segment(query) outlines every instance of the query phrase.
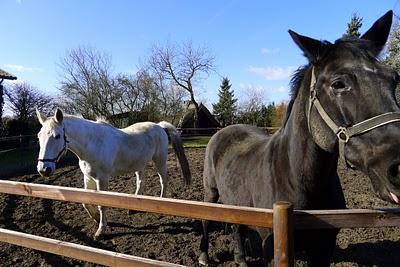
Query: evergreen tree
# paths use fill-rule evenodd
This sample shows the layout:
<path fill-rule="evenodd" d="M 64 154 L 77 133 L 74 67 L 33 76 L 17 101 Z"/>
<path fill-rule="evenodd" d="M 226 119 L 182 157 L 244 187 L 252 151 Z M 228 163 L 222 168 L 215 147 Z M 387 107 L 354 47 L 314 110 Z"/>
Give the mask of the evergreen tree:
<path fill-rule="evenodd" d="M 237 99 L 234 98 L 234 91 L 229 89 L 231 88 L 229 79 L 225 77 L 222 81 L 222 84 L 220 85 L 219 94 L 218 92 L 219 99 L 218 103 L 212 105 L 213 107 L 213 112 L 216 117 L 219 121 L 223 127 L 233 124 L 236 111 L 237 107 L 236 105 Z"/>
<path fill-rule="evenodd" d="M 271 102 L 267 107 L 263 106 L 262 113 L 264 120 L 264 127 L 272 127 L 273 122 L 273 118 L 274 118 L 276 112 L 276 108 L 274 102 Z"/>
<path fill-rule="evenodd" d="M 387 53 L 386 57 L 383 61 L 384 63 L 400 73 L 400 26 L 397 22 L 392 28 L 392 29 L 387 45 Z M 400 103 L 400 85 L 398 85 L 395 91 L 395 94 L 397 102 Z"/>
<path fill-rule="evenodd" d="M 362 18 L 358 16 L 358 15 L 354 13 L 352 16 L 351 20 L 347 25 L 347 29 L 345 35 L 344 33 L 344 37 L 360 37 L 361 33 L 360 35 L 359 29 L 361 28 L 362 24 Z"/>

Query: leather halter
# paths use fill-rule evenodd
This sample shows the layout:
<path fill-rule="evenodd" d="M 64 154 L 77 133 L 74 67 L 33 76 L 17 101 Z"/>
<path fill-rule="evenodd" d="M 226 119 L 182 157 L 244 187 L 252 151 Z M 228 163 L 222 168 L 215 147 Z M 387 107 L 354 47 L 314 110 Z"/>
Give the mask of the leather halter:
<path fill-rule="evenodd" d="M 323 120 L 327 125 L 335 134 L 339 141 L 339 155 L 345 162 L 349 166 L 354 167 L 345 159 L 345 146 L 349 139 L 355 136 L 360 135 L 372 130 L 390 123 L 396 122 L 400 122 L 400 112 L 389 112 L 378 115 L 357 123 L 353 125 L 348 127 L 342 126 L 338 126 L 331 118 L 324 109 L 318 99 L 317 95 L 317 91 L 315 87 L 316 83 L 316 79 L 314 71 L 314 67 L 312 67 L 312 74 L 310 86 L 310 93 L 307 120 L 309 131 L 312 135 L 312 132 L 310 122 L 311 109 L 314 106 Z"/>
<path fill-rule="evenodd" d="M 67 149 L 67 144 L 70 142 L 67 139 L 65 132 L 65 128 L 63 128 L 64 135 L 63 133 L 64 144 L 62 149 L 57 155 L 55 158 L 45 159 L 47 158 L 42 159 L 38 158 L 38 162 L 49 162 L 58 163 L 58 162 L 62 156 L 66 153 Z"/>

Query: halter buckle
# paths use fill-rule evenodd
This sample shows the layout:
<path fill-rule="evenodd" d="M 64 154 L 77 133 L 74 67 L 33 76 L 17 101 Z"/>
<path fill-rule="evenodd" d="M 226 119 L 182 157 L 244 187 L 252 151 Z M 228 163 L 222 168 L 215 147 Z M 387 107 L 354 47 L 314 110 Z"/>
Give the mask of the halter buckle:
<path fill-rule="evenodd" d="M 317 98 L 317 94 L 315 89 L 313 87 L 310 91 L 310 101 L 312 102 Z"/>
<path fill-rule="evenodd" d="M 350 137 L 347 132 L 347 129 L 344 127 L 339 127 L 338 132 L 336 134 L 339 140 L 345 143 L 347 143 L 349 141 Z"/>

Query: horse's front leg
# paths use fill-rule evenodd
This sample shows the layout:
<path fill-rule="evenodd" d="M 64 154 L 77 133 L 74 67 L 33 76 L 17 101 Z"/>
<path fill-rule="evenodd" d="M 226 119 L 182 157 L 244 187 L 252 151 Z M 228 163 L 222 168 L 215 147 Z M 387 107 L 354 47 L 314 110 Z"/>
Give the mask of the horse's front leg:
<path fill-rule="evenodd" d="M 85 209 L 88 213 L 91 218 L 93 218 L 98 224 L 100 221 L 100 215 L 98 209 L 96 205 L 82 204 Z M 97 190 L 97 185 L 95 180 L 89 176 L 85 174 L 84 175 L 84 188 L 87 189 Z"/>
<path fill-rule="evenodd" d="M 105 231 L 107 227 L 106 212 L 106 208 L 101 206 L 97 206 L 99 214 L 99 225 L 94 237 L 97 238 Z M 97 190 L 99 191 L 100 190 L 104 191 L 108 190 L 108 187 L 109 181 L 108 177 L 102 177 L 96 179 Z"/>
<path fill-rule="evenodd" d="M 247 267 L 247 264 L 245 260 L 245 253 L 243 243 L 243 232 L 241 226 L 233 224 L 232 227 L 233 232 L 232 234 L 235 245 L 234 250 L 234 258 L 236 263 L 239 264 L 240 267 Z"/>

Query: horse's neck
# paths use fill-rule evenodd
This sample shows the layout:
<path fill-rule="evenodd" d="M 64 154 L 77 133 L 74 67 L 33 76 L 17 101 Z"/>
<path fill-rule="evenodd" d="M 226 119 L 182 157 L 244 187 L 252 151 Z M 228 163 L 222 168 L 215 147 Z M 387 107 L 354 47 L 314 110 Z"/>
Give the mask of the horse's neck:
<path fill-rule="evenodd" d="M 84 160 L 91 157 L 91 154 L 96 152 L 95 151 L 91 151 L 90 147 L 97 147 L 88 145 L 98 139 L 100 138 L 97 138 L 103 134 L 101 127 L 90 121 L 89 121 L 75 117 L 66 117 L 64 120 L 65 129 L 68 143 L 68 149 L 72 151 L 79 159 Z"/>
<path fill-rule="evenodd" d="M 298 175 L 302 175 L 300 183 L 307 186 L 306 190 L 309 190 L 318 185 L 319 187 L 325 178 L 328 185 L 331 181 L 327 179 L 332 179 L 332 175 L 336 175 L 337 161 L 337 155 L 323 151 L 322 149 L 318 147 L 309 131 L 306 112 L 308 107 L 309 93 L 309 77 L 306 77 L 300 89 L 293 105 L 289 119 L 283 129 L 281 130 L 282 140 L 289 144 L 290 154 L 288 151 L 288 166 L 292 172 L 292 179 L 298 179 Z"/>

